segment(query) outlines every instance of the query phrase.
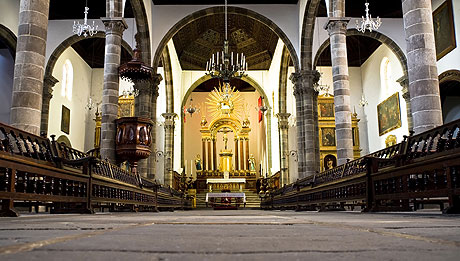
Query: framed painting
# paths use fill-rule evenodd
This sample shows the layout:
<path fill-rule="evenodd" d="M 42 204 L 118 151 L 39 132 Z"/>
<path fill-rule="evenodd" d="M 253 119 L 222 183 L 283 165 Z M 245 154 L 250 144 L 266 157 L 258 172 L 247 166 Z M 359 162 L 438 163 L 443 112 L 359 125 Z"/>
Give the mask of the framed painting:
<path fill-rule="evenodd" d="M 325 128 L 321 128 L 321 142 L 322 146 L 336 146 L 335 133 L 335 128 L 331 127 L 323 127 Z"/>
<path fill-rule="evenodd" d="M 433 21 L 436 51 L 437 60 L 440 59 L 451 51 L 456 48 L 456 41 L 454 25 L 453 19 L 452 2 L 451 0 L 447 0 L 433 12 Z"/>
<path fill-rule="evenodd" d="M 61 131 L 67 134 L 69 134 L 70 130 L 70 109 L 69 109 L 63 105 L 62 106 L 61 123 Z"/>
<path fill-rule="evenodd" d="M 381 136 L 397 128 L 401 127 L 401 116 L 400 112 L 399 93 L 397 92 L 391 96 L 377 106 L 377 107 L 379 134 Z"/>
<path fill-rule="evenodd" d="M 319 117 L 334 117 L 334 103 L 319 103 Z"/>

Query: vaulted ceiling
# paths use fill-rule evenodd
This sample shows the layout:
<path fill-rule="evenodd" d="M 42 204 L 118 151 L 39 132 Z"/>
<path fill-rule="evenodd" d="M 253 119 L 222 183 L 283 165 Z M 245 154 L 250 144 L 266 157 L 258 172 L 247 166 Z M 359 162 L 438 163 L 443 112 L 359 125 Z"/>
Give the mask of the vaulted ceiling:
<path fill-rule="evenodd" d="M 382 43 L 370 37 L 356 35 L 352 35 L 346 37 L 347 50 L 348 66 L 353 67 L 360 67 L 374 52 Z M 328 46 L 321 54 L 318 59 L 317 66 L 331 66 L 331 55 L 330 46 Z"/>
<path fill-rule="evenodd" d="M 224 14 L 212 15 L 201 18 L 189 24 L 181 30 L 172 38 L 183 70 L 204 70 L 207 62 L 214 52 L 221 52 L 223 47 L 223 42 L 225 38 Z M 244 54 L 250 70 L 268 70 L 278 41 L 278 36 L 269 28 L 261 23 L 250 18 L 239 15 L 228 14 L 228 30 L 229 50 L 235 52 Z"/>

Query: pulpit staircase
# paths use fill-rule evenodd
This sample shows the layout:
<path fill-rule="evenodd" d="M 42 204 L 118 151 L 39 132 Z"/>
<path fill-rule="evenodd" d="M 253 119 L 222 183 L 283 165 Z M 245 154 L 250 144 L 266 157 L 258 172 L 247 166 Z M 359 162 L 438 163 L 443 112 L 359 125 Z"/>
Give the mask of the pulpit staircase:
<path fill-rule="evenodd" d="M 253 191 L 247 189 L 243 189 L 244 194 L 245 192 L 246 198 L 246 208 L 255 208 L 259 209 L 260 207 L 260 203 L 261 201 L 257 193 Z M 206 192 L 201 192 L 197 194 L 197 198 L 196 202 L 197 208 L 206 208 L 206 201 L 205 203 L 206 196 Z M 242 205 L 239 209 L 244 209 Z"/>

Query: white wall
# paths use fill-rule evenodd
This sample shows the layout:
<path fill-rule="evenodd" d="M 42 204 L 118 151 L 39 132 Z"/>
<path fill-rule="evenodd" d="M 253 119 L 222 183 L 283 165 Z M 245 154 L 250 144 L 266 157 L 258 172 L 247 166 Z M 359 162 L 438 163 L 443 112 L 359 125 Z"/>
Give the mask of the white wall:
<path fill-rule="evenodd" d="M 296 51 L 298 57 L 300 58 L 299 51 L 299 13 L 297 5 L 230 5 L 249 9 L 266 17 L 276 24 L 287 36 Z M 153 16 L 152 27 L 152 55 L 156 52 L 159 44 L 165 34 L 178 22 L 185 17 L 197 11 L 214 6 L 204 5 L 185 5 L 181 6 L 153 5 L 152 8 Z"/>
<path fill-rule="evenodd" d="M 85 148 L 85 138 L 87 131 L 84 124 L 88 121 L 89 113 L 85 108 L 91 91 L 91 69 L 77 53 L 72 48 L 68 48 L 57 60 L 55 69 L 53 72 L 53 76 L 60 81 L 54 86 L 53 97 L 50 102 L 50 107 L 48 131 L 49 135 L 55 134 L 57 138 L 62 135 L 67 136 L 71 142 L 73 148 L 83 151 Z M 61 91 L 63 76 L 63 64 L 67 59 L 71 61 L 73 68 L 73 84 L 72 99 L 69 100 L 61 95 Z M 63 105 L 70 109 L 70 131 L 68 135 L 61 131 L 61 115 L 62 105 Z"/>
<path fill-rule="evenodd" d="M 395 42 L 404 53 L 406 52 L 406 48 L 405 33 L 404 29 L 403 20 L 398 18 L 383 18 L 381 27 L 376 31 L 386 36 Z M 328 18 L 324 17 L 318 17 L 315 24 L 315 29 L 313 39 L 313 49 L 312 62 L 313 62 L 320 46 L 329 38 L 328 32 L 324 28 Z M 347 27 L 349 29 L 356 29 L 355 21 L 359 18 L 352 18 L 349 23 Z M 366 31 L 363 35 L 364 36 L 370 32 Z"/>
<path fill-rule="evenodd" d="M 403 76 L 402 68 L 396 56 L 389 48 L 382 44 L 362 66 L 362 80 L 364 96 L 368 101 L 369 105 L 364 107 L 364 112 L 367 118 L 367 129 L 369 145 L 369 152 L 373 152 L 385 148 L 385 139 L 390 135 L 395 135 L 397 138 L 397 142 L 401 142 L 403 139 L 403 135 L 408 135 L 408 129 L 406 108 L 406 104 L 401 92 L 402 88 L 396 80 Z M 400 107 L 400 112 L 402 125 L 401 127 L 379 137 L 377 111 L 377 105 L 392 95 L 397 92 L 399 93 Z M 383 57 L 387 57 L 390 61 L 391 75 L 388 88 L 382 88 L 381 85 L 380 68 Z"/>
<path fill-rule="evenodd" d="M 55 49 L 65 40 L 70 37 L 74 35 L 73 31 L 72 31 L 74 20 L 54 20 L 50 20 L 48 24 L 48 33 L 46 47 L 46 63 L 48 63 L 49 58 Z M 135 45 L 135 41 L 134 36 L 137 32 L 135 22 L 133 18 L 126 18 L 125 20 L 129 28 L 123 32 L 123 40 L 134 49 Z M 98 26 L 98 31 L 105 31 L 105 26 L 100 19 L 88 20 L 88 24 L 92 24 L 94 20 L 96 25 Z M 83 16 L 81 20 L 75 20 L 82 24 Z M 81 35 L 82 39 L 85 38 Z"/>
<path fill-rule="evenodd" d="M 19 11 L 19 5 L 20 1 L 18 0 L 1 0 L 0 3 L 0 23 L 8 28 L 16 35 L 18 34 Z"/>
<path fill-rule="evenodd" d="M 10 121 L 10 114 L 12 95 L 13 84 L 14 70 L 14 61 L 8 49 L 0 49 L 0 77 L 1 81 L 0 88 L 0 122 L 8 124 Z"/>

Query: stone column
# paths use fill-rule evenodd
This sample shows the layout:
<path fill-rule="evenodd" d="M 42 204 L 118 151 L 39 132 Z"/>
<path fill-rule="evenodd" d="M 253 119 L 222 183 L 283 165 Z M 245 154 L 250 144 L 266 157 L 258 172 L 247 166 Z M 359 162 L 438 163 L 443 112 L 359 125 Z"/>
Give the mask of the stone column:
<path fill-rule="evenodd" d="M 280 180 L 281 186 L 289 184 L 289 148 L 288 135 L 289 125 L 288 120 L 290 116 L 290 113 L 277 113 L 278 120 L 278 124 L 280 136 L 280 156 L 281 154 L 280 160 L 281 178 Z"/>
<path fill-rule="evenodd" d="M 106 30 L 104 72 L 104 81 L 103 86 L 101 111 L 102 115 L 101 136 L 101 155 L 102 159 L 107 159 L 112 163 L 116 163 L 115 148 L 116 121 L 118 110 L 119 84 L 119 78 L 118 67 L 120 66 L 121 48 L 122 36 L 123 32 L 127 27 L 126 23 L 123 18 L 117 17 L 110 18 L 102 18 Z"/>
<path fill-rule="evenodd" d="M 174 113 L 163 113 L 162 115 L 165 120 L 164 124 L 165 132 L 164 150 L 165 154 L 165 164 L 164 162 L 165 172 L 164 170 L 165 175 L 164 180 L 165 186 L 172 186 L 173 179 L 174 157 L 174 139 L 175 119 L 178 115 Z"/>
<path fill-rule="evenodd" d="M 154 74 L 153 77 L 151 84 L 152 91 L 151 102 L 150 100 L 151 106 L 150 105 L 151 112 L 150 117 L 154 124 L 151 135 L 152 135 L 152 152 L 149 158 L 148 157 L 147 177 L 151 179 L 155 179 L 156 164 L 157 164 L 155 149 L 156 149 L 156 137 L 157 107 L 157 99 L 159 95 L 159 85 L 162 80 L 162 76 L 159 74 Z"/>
<path fill-rule="evenodd" d="M 346 37 L 347 25 L 350 19 L 342 17 L 334 17 L 328 19 L 325 28 L 328 31 L 330 39 L 333 79 L 335 112 L 336 134 L 338 165 L 345 164 L 349 160 L 353 160 L 353 151 L 352 130 L 350 94 L 349 77 L 347 56 Z"/>
<path fill-rule="evenodd" d="M 317 119 L 314 114 L 316 105 L 314 97 L 319 94 L 314 90 L 314 86 L 318 81 L 321 75 L 315 70 L 304 70 L 299 73 L 292 74 L 290 78 L 294 85 L 294 94 L 296 98 L 297 139 L 298 171 L 299 179 L 309 176 L 314 175 L 317 170 L 319 155 L 315 155 L 319 152 L 315 147 L 318 142 L 317 130 L 318 124 Z"/>
<path fill-rule="evenodd" d="M 45 58 L 49 8 L 49 0 L 36 1 L 24 0 L 20 0 L 19 21 L 13 85 L 12 98 L 12 104 L 10 116 L 10 124 L 15 127 L 34 134 L 39 135 L 41 122 L 42 101 L 43 89 L 43 82 L 45 67 Z"/>
<path fill-rule="evenodd" d="M 443 124 L 439 87 L 435 43 L 432 16 L 431 0 L 402 0 L 403 17 L 407 47 L 407 56 L 409 85 L 410 101 L 413 120 L 413 128 L 415 134 L 423 132 Z"/>
<path fill-rule="evenodd" d="M 161 75 L 158 76 L 148 81 L 142 81 L 134 83 L 134 87 L 139 91 L 139 95 L 135 99 L 135 116 L 141 117 L 148 118 L 155 122 L 156 114 L 156 99 L 158 96 L 158 85 L 161 80 Z M 152 179 L 154 178 L 155 168 L 156 163 L 154 150 L 155 146 L 156 128 L 154 127 L 151 132 L 152 137 L 152 141 L 151 148 L 152 152 L 149 158 L 144 160 L 139 161 L 138 166 L 138 172 L 143 176 Z"/>
<path fill-rule="evenodd" d="M 58 81 L 57 79 L 50 75 L 44 78 L 43 89 L 42 105 L 40 135 L 41 135 L 45 137 L 47 136 L 49 117 L 49 111 L 50 101 L 52 97 L 53 88 Z"/>
<path fill-rule="evenodd" d="M 402 96 L 404 99 L 406 103 L 406 111 L 408 123 L 408 130 L 409 132 L 413 131 L 413 122 L 411 110 L 411 106 L 409 88 L 409 82 L 407 78 L 407 77 L 404 76 L 397 80 L 397 81 L 402 87 Z"/>

